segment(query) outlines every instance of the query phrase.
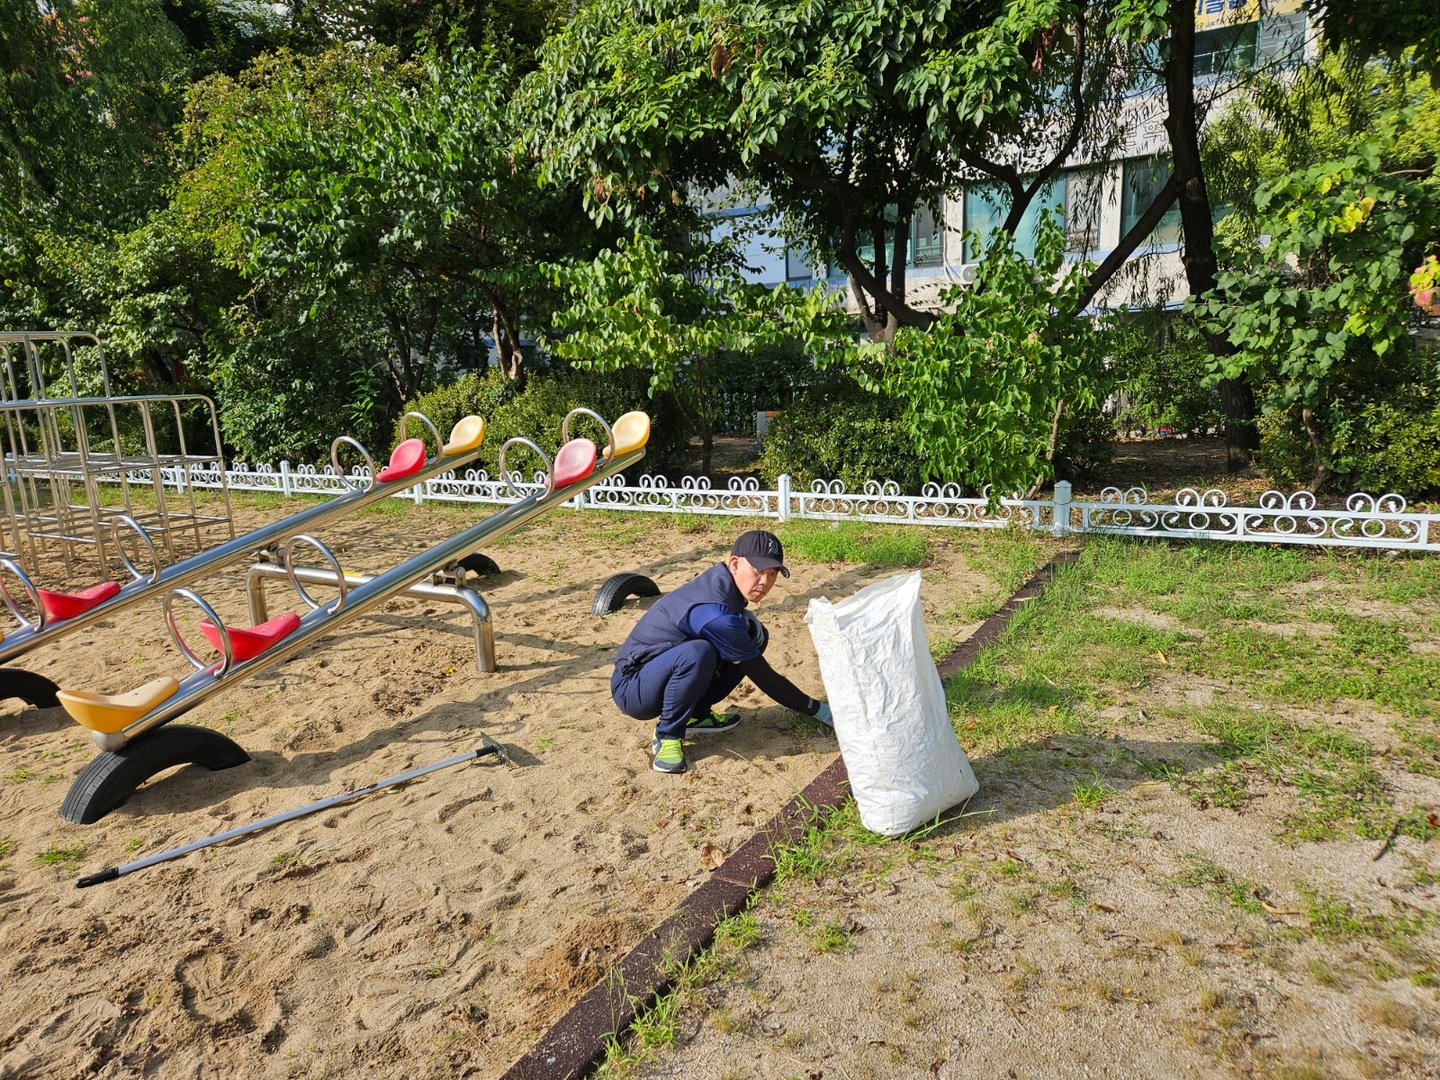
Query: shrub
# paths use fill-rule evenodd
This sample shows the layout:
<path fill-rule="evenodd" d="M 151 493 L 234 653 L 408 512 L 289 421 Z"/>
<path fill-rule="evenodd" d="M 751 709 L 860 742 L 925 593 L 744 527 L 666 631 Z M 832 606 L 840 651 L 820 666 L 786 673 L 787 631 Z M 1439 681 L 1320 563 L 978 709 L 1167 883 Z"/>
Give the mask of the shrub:
<path fill-rule="evenodd" d="M 1117 322 L 1112 329 L 1112 358 L 1117 385 L 1114 425 L 1121 434 L 1136 429 L 1153 431 L 1164 424 L 1177 433 L 1202 434 L 1211 429 L 1220 429 L 1224 422 L 1217 391 L 1204 383 L 1208 372 L 1209 349 L 1190 319 L 1152 310 Z"/>
<path fill-rule="evenodd" d="M 925 463 L 903 427 L 901 407 L 888 397 L 865 392 L 850 381 L 817 386 L 804 391 L 772 421 L 760 461 L 761 473 L 771 485 L 780 474 L 789 474 L 796 485 L 806 487 L 815 479 L 842 480 L 849 491 L 861 491 L 866 480 L 895 480 L 905 492 L 918 492 L 926 478 Z"/>
<path fill-rule="evenodd" d="M 1063 412 L 1054 459 L 1054 472 L 1057 479 L 1077 480 L 1109 463 L 1113 456 L 1115 431 L 1113 421 L 1098 407 L 1076 409 L 1068 408 Z"/>
<path fill-rule="evenodd" d="M 814 368 L 798 340 L 764 346 L 747 353 L 729 352 L 720 354 L 710 365 L 710 407 L 713 431 L 747 434 L 753 433 L 756 412 L 781 408 L 790 403 L 794 391 L 815 378 Z"/>
<path fill-rule="evenodd" d="M 406 409 L 425 413 L 444 437 L 458 420 L 475 413 L 486 420 L 486 438 L 479 465 L 493 472 L 498 466 L 498 451 L 505 441 L 518 435 L 530 439 L 551 455 L 559 448 L 562 421 L 571 408 L 589 408 L 612 421 L 630 410 L 641 409 L 651 416 L 652 432 L 640 470 L 653 473 L 672 466 L 686 446 L 688 428 L 669 394 L 652 400 L 647 397 L 648 379 L 644 372 L 625 370 L 608 373 L 565 371 L 530 375 L 521 390 L 494 370 L 481 375 L 467 375 L 406 405 Z M 581 417 L 572 423 L 571 437 L 582 435 L 603 443 L 603 434 L 593 421 Z M 532 455 L 516 451 L 508 464 L 528 474 L 539 467 Z M 408 434 L 419 434 L 413 421 Z"/>
<path fill-rule="evenodd" d="M 1412 500 L 1440 494 L 1440 395 L 1434 386 L 1403 386 L 1375 400 L 1348 403 L 1351 420 L 1335 427 L 1336 433 L 1324 443 L 1328 458 L 1335 462 L 1336 483 L 1344 488 L 1378 494 L 1394 492 Z M 1299 403 L 1261 418 L 1259 462 L 1275 483 L 1289 487 L 1305 486 L 1314 480 L 1317 456 L 1303 427 Z"/>

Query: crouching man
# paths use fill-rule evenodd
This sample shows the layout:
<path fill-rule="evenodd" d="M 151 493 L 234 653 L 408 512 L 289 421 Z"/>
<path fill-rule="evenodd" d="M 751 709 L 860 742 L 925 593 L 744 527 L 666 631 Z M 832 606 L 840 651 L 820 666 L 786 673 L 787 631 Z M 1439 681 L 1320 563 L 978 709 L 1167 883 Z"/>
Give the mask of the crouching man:
<path fill-rule="evenodd" d="M 769 640 L 763 626 L 745 607 L 766 597 L 780 575 L 789 578 L 780 541 L 771 532 L 747 531 L 735 541 L 729 558 L 657 601 L 641 618 L 618 652 L 611 684 L 612 698 L 623 713 L 638 720 L 657 720 L 652 747 L 654 770 L 669 774 L 686 771 L 683 742 L 687 736 L 723 732 L 739 726 L 738 713 L 718 714 L 714 708 L 746 678 L 781 706 L 831 725 L 829 705 L 805 695 L 769 665 L 762 655 Z"/>

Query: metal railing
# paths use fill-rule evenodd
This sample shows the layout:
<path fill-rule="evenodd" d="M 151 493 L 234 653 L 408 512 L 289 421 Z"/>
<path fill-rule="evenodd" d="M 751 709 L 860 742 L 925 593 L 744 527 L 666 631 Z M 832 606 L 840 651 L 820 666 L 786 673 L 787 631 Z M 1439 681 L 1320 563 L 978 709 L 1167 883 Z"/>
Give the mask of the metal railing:
<path fill-rule="evenodd" d="M 987 529 L 1021 528 L 1055 535 L 1094 534 L 1401 550 L 1440 551 L 1440 514 L 1412 511 L 1400 495 L 1352 494 L 1341 509 L 1320 509 L 1310 491 L 1263 493 L 1255 506 L 1231 505 L 1224 491 L 1183 489 L 1167 502 L 1151 503 L 1145 488 L 1108 488 L 1095 500 L 1074 500 L 1070 483 L 1059 481 L 1050 499 L 991 498 L 965 495 L 957 485 L 927 484 L 919 495 L 903 495 L 896 484 L 871 481 L 854 493 L 839 482 L 815 481 L 808 489 L 796 488 L 785 474 L 769 490 L 753 478 L 733 478 L 726 487 L 713 487 L 707 479 L 686 477 L 674 484 L 662 476 L 643 475 L 632 483 L 617 475 L 567 500 L 568 508 L 764 518 L 780 521 L 808 519 Z M 167 473 L 165 482 L 291 496 L 325 496 L 368 481 L 362 466 L 347 473 L 281 462 L 279 466 L 239 464 L 223 472 L 216 466 L 191 470 L 186 478 Z M 437 475 L 396 496 L 420 503 L 431 501 L 508 505 L 518 500 L 511 483 L 527 493 L 543 488 L 543 474 L 526 481 L 517 474 L 493 477 L 483 469 Z"/>

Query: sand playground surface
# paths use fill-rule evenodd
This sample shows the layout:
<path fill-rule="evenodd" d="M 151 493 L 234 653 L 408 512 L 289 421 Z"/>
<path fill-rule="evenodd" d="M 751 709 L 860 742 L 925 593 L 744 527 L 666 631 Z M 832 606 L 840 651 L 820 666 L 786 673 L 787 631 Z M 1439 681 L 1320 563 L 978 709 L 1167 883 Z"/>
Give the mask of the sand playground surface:
<path fill-rule="evenodd" d="M 668 592 L 722 558 L 744 521 L 581 515 L 561 509 L 486 549 L 503 572 L 480 585 L 493 610 L 499 672 L 478 673 L 468 617 L 459 606 L 397 598 L 287 661 L 215 694 L 181 720 L 221 730 L 253 755 L 251 763 L 215 774 L 193 766 L 157 778 L 96 825 L 67 824 L 58 811 L 72 780 L 98 751 L 64 710 L 0 704 L 0 1014 L 0 1077 L 497 1076 L 647 930 L 836 756 L 835 738 L 744 685 L 731 700 L 745 718 L 739 730 L 690 745 L 688 774 L 665 777 L 649 768 L 649 726 L 621 716 L 607 694 L 613 656 L 646 600 L 605 618 L 589 614 L 598 584 L 620 570 L 644 573 Z M 190 668 L 171 642 L 157 601 L 123 611 L 14 662 L 69 687 L 114 694 Z M 341 522 L 323 533 L 349 571 L 380 572 L 490 511 L 393 503 Z M 791 561 L 794 572 L 757 609 L 771 631 L 770 662 L 812 694 L 822 691 L 804 614 L 809 597 L 842 597 L 893 572 Z M 74 880 L 476 748 L 483 736 L 506 746 L 508 765 L 489 757 L 85 890 Z M 943 545 L 926 575 L 925 605 L 932 613 L 1004 595 Z M 242 564 L 195 586 L 229 623 L 246 626 Z M 282 581 L 267 587 L 270 614 L 303 609 Z M 270 510 L 236 510 L 240 531 L 298 508 L 295 502 Z"/>

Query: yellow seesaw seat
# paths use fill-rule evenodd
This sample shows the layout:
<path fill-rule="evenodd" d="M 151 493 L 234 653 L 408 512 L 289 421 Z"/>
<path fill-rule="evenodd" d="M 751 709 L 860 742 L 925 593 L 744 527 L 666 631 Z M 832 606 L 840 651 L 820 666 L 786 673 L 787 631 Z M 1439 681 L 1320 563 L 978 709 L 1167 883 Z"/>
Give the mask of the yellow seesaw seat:
<path fill-rule="evenodd" d="M 175 678 L 166 676 L 145 684 L 127 693 L 109 696 L 82 691 L 58 690 L 56 696 L 68 714 L 85 728 L 105 734 L 117 733 L 134 721 L 145 715 L 177 692 L 180 685 Z"/>
<path fill-rule="evenodd" d="M 620 416 L 611 427 L 616 447 L 607 446 L 604 453 L 606 460 L 616 456 L 627 454 L 646 445 L 650 432 L 650 419 L 644 411 L 633 411 Z"/>
<path fill-rule="evenodd" d="M 485 427 L 483 418 L 475 415 L 470 415 L 457 422 L 452 429 L 448 440 L 442 448 L 442 456 L 451 456 L 469 451 L 477 447 L 483 442 Z"/>

